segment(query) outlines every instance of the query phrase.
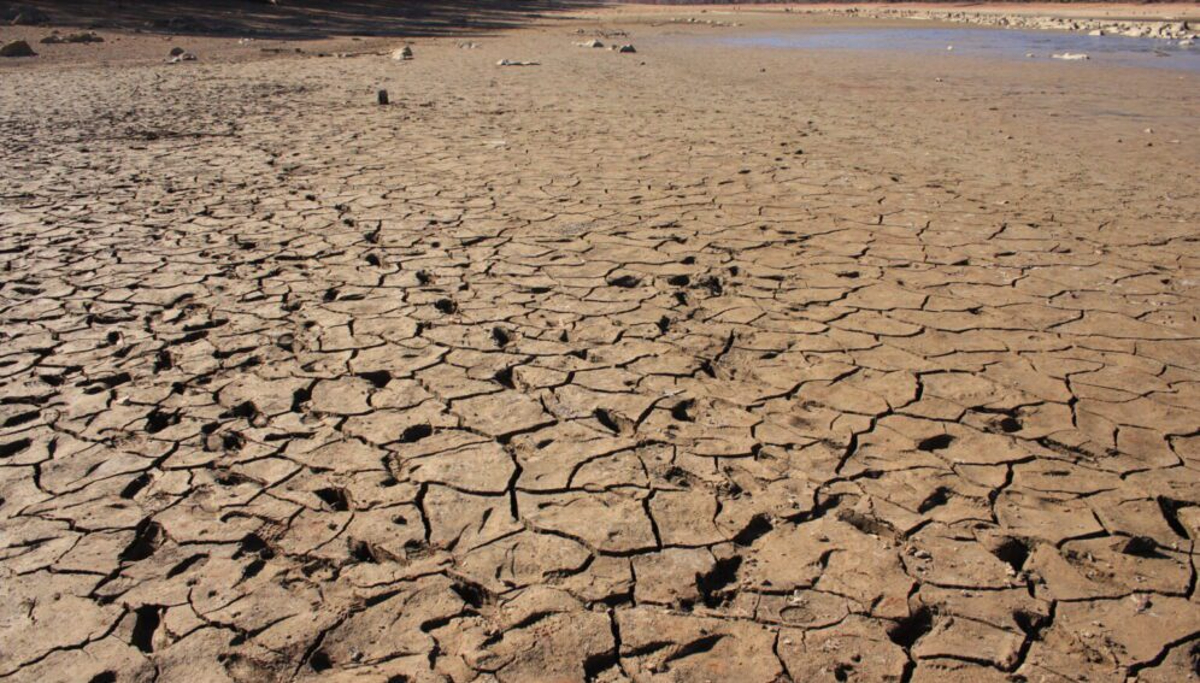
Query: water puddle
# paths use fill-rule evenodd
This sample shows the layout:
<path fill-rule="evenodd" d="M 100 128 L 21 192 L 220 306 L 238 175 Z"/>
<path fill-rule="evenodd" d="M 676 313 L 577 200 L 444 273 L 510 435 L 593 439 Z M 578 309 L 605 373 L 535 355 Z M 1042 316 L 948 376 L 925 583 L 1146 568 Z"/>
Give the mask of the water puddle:
<path fill-rule="evenodd" d="M 701 39 L 707 42 L 736 46 L 820 50 L 889 51 L 1005 59 L 1028 60 L 1031 53 L 1036 59 L 1049 59 L 1053 54 L 1082 53 L 1089 55 L 1089 60 L 1062 63 L 1083 68 L 1098 65 L 1110 65 L 1161 68 L 1200 72 L 1200 45 L 1182 47 L 1173 41 L 1117 36 L 1099 36 L 1051 31 L 966 28 L 896 28 L 806 30 L 782 33 L 745 34 Z"/>

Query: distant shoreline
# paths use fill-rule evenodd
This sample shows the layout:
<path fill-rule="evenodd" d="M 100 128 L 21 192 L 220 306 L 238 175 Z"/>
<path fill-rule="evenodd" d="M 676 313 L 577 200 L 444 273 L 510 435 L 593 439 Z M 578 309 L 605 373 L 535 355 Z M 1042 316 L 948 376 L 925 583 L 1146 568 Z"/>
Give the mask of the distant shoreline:
<path fill-rule="evenodd" d="M 977 13 L 1001 13 L 1072 17 L 1094 17 L 1139 20 L 1200 18 L 1200 2 L 1187 1 L 1146 3 L 1114 2 L 1090 2 L 1078 3 L 1066 1 L 1012 2 L 1000 1 L 980 3 L 930 0 L 914 2 L 776 2 L 710 3 L 699 0 L 680 2 L 662 2 L 654 0 L 630 0 L 623 4 L 627 11 L 679 11 L 686 8 L 697 8 L 706 11 L 784 11 L 797 8 L 803 11 L 812 11 L 859 8 L 876 10 L 885 9 L 906 10 L 967 11 Z"/>

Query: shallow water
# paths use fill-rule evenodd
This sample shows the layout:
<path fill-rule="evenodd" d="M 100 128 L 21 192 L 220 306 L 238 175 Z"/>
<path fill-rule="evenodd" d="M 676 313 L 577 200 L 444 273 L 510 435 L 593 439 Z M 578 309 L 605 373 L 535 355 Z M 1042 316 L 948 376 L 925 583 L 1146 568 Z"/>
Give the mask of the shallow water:
<path fill-rule="evenodd" d="M 820 50 L 876 50 L 943 54 L 950 58 L 961 56 L 1027 60 L 1030 52 L 1038 59 L 1048 59 L 1054 53 L 1087 53 L 1090 60 L 1062 63 L 1085 68 L 1097 65 L 1114 65 L 1200 71 L 1200 46 L 1180 47 L 1174 41 L 1116 36 L 1094 36 L 1056 31 L 979 28 L 871 28 L 867 29 L 825 29 L 705 38 L 725 45 Z"/>

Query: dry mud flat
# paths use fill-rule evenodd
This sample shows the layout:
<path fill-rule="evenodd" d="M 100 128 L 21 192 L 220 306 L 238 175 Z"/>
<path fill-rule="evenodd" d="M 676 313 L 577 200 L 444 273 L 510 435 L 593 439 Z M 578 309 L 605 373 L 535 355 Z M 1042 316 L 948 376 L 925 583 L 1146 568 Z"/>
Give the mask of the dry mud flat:
<path fill-rule="evenodd" d="M 491 36 L 414 42 L 414 60 L 280 56 L 226 60 L 211 46 L 195 62 L 167 65 L 161 37 L 83 47 L 93 59 L 5 62 L 0 80 L 0 335 L 0 681 L 1061 681 L 1191 681 L 1200 642 L 1195 539 L 1200 538 L 1200 324 L 1197 320 L 1197 76 L 1163 70 L 718 48 L 686 40 L 717 29 L 662 26 L 606 15 Z M 636 43 L 637 55 L 574 47 L 603 26 L 602 40 Z M 744 30 L 810 25 L 820 18 L 746 17 Z M 154 61 L 117 59 L 140 40 L 153 41 Z M 498 59 L 540 61 L 538 67 L 497 68 Z M 394 104 L 373 104 L 382 86 Z"/>

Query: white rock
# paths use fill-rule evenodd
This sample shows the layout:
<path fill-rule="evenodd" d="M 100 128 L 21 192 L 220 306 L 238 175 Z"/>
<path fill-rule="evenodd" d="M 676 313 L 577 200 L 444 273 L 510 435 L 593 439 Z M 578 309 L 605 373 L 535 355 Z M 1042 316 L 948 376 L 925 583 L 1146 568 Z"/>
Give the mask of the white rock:
<path fill-rule="evenodd" d="M 1053 54 L 1051 58 L 1069 61 L 1078 61 L 1091 59 L 1086 53 L 1061 53 L 1059 54 Z"/>

